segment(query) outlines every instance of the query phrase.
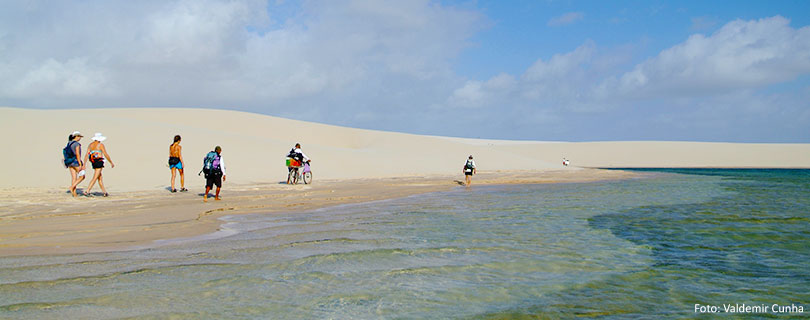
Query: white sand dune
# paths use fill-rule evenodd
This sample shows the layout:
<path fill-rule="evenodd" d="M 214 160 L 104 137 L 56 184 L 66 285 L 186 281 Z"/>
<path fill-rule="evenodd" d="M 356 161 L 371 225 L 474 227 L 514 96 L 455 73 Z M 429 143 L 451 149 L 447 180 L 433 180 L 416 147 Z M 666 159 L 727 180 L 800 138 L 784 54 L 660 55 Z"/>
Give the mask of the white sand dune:
<path fill-rule="evenodd" d="M 109 138 L 105 143 L 116 167 L 104 171 L 106 184 L 110 190 L 150 190 L 166 188 L 169 184 L 168 148 L 175 134 L 183 135 L 183 154 L 187 167 L 187 185 L 198 185 L 204 183 L 196 174 L 200 170 L 204 154 L 220 144 L 228 166 L 228 181 L 235 184 L 274 183 L 285 179 L 284 157 L 294 143 L 301 142 L 305 153 L 313 159 L 312 166 L 316 179 L 368 178 L 460 174 L 466 156 L 473 154 L 480 170 L 542 170 L 562 167 L 560 162 L 563 157 L 569 158 L 575 167 L 810 167 L 810 144 L 754 144 L 686 142 L 534 142 L 449 138 L 347 128 L 285 119 L 252 113 L 205 109 L 157 108 L 54 110 L 37 110 L 0 107 L 0 131 L 7 140 L 4 165 L 0 167 L 0 188 L 32 187 L 37 188 L 67 187 L 70 175 L 62 165 L 61 149 L 66 145 L 68 133 L 79 129 L 85 136 L 81 143 L 85 149 L 95 131 L 102 133 Z"/>

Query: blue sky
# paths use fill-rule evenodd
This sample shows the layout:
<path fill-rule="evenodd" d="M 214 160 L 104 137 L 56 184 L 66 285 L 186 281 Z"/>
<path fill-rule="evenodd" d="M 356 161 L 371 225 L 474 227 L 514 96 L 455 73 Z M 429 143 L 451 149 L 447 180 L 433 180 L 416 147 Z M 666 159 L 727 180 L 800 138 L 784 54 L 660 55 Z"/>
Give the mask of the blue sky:
<path fill-rule="evenodd" d="M 477 33 L 471 40 L 475 45 L 460 55 L 457 67 L 458 72 L 469 77 L 487 78 L 501 72 L 520 73 L 539 58 L 545 60 L 558 53 L 570 51 L 590 38 L 605 47 L 632 47 L 635 51 L 637 61 L 654 55 L 696 33 L 712 33 L 727 22 L 738 19 L 749 20 L 780 15 L 790 17 L 793 27 L 810 26 L 810 2 L 806 1 L 530 1 L 478 1 L 474 4 L 492 23 L 490 27 Z M 549 26 L 549 21 L 570 13 L 577 13 L 581 16 L 568 24 Z M 464 6 L 470 2 L 460 1 L 447 3 Z M 480 65 L 476 68 L 464 67 L 470 65 Z"/>
<path fill-rule="evenodd" d="M 172 0 L 168 1 L 34 1 L 3 1 L 0 9 L 0 105 L 29 108 L 190 107 L 231 109 L 353 127 L 435 135 L 504 139 L 582 141 L 627 140 L 677 140 L 749 142 L 810 142 L 810 1 L 379 1 Z"/>
<path fill-rule="evenodd" d="M 546 59 L 557 53 L 571 51 L 587 39 L 591 39 L 606 47 L 630 47 L 635 50 L 636 61 L 652 56 L 696 33 L 711 33 L 727 22 L 738 19 L 749 20 L 780 15 L 790 18 L 792 27 L 810 26 L 810 1 L 530 1 L 475 1 L 474 7 L 483 12 L 492 23 L 490 27 L 477 33 L 471 40 L 475 45 L 460 55 L 457 67 L 459 73 L 469 77 L 487 78 L 501 72 L 520 73 L 539 58 Z M 568 24 L 549 26 L 547 22 L 570 13 L 579 13 L 581 17 Z M 469 5 L 470 1 L 446 2 L 450 5 Z M 470 64 L 479 66 L 469 69 Z"/>

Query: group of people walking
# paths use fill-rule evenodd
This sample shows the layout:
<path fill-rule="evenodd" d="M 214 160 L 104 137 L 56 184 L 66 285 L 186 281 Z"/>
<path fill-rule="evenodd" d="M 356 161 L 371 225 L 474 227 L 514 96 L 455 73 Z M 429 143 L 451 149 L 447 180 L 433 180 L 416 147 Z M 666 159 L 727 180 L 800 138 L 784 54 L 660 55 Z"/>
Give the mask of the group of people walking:
<path fill-rule="evenodd" d="M 71 185 L 69 190 L 73 197 L 77 196 L 77 186 L 86 179 L 86 165 L 89 160 L 94 173 L 88 188 L 83 191 L 83 196 L 91 196 L 90 192 L 97 182 L 105 198 L 109 195 L 104 185 L 102 171 L 105 166 L 105 162 L 109 162 L 111 169 L 115 166 L 103 143 L 107 138 L 101 133 L 95 133 L 83 157 L 81 141 L 83 136 L 79 131 L 75 131 L 68 136 L 68 143 L 63 150 L 64 164 L 71 176 Z M 207 202 L 209 193 L 216 185 L 215 200 L 221 200 L 220 193 L 223 181 L 226 181 L 226 169 L 221 146 L 217 146 L 204 157 L 203 167 L 200 173 L 205 173 L 206 184 L 203 202 Z M 169 147 L 169 155 L 168 164 L 171 171 L 171 193 L 178 192 L 175 182 L 178 172 L 180 176 L 180 192 L 186 192 L 184 170 L 186 166 L 182 155 L 181 136 L 175 135 L 172 143 Z M 304 154 L 299 143 L 296 143 L 294 148 L 289 152 L 288 156 L 302 162 L 308 163 L 312 160 Z M 476 167 L 471 154 L 465 163 L 464 170 L 467 187 L 471 182 L 471 176 L 475 173 Z"/>
<path fill-rule="evenodd" d="M 93 187 L 97 182 L 105 197 L 109 195 L 104 185 L 102 171 L 107 160 L 113 169 L 115 166 L 103 143 L 107 138 L 100 133 L 96 133 L 92 138 L 93 142 L 89 145 L 86 153 L 82 158 L 81 144 L 79 141 L 84 137 L 79 131 L 75 131 L 69 135 L 67 146 L 63 149 L 64 163 L 71 175 L 71 186 L 69 190 L 74 197 L 78 196 L 76 190 L 78 185 L 86 179 L 86 165 L 89 160 L 94 171 L 94 174 L 87 189 L 84 190 L 83 194 L 88 197 Z"/>
<path fill-rule="evenodd" d="M 104 185 L 102 171 L 107 161 L 113 169 L 115 166 L 103 143 L 107 138 L 100 133 L 96 133 L 83 157 L 81 141 L 84 136 L 79 131 L 75 131 L 69 135 L 67 144 L 63 150 L 63 161 L 71 176 L 71 184 L 69 191 L 75 198 L 78 194 L 77 189 L 78 185 L 86 179 L 86 165 L 89 160 L 94 171 L 94 175 L 87 189 L 83 191 L 83 196 L 91 196 L 90 191 L 97 182 L 105 198 L 109 195 Z M 217 145 L 213 151 L 209 152 L 204 159 L 201 173 L 205 174 L 206 184 L 204 202 L 208 201 L 208 194 L 216 185 L 215 200 L 221 200 L 220 195 L 222 184 L 226 179 L 226 166 L 222 154 L 222 148 Z M 172 174 L 171 179 L 171 193 L 178 192 L 175 182 L 178 172 L 180 176 L 181 192 L 186 192 L 184 170 L 186 166 L 182 155 L 181 136 L 176 134 L 169 148 L 169 155 L 168 164 Z"/>

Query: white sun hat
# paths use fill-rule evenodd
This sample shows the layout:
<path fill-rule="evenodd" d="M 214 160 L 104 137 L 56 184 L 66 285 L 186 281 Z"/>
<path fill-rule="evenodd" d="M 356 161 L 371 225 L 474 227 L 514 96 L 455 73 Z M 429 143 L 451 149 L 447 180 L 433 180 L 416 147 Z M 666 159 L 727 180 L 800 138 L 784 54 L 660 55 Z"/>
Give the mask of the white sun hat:
<path fill-rule="evenodd" d="M 94 137 L 91 139 L 97 141 L 102 142 L 108 138 L 104 136 L 103 137 L 102 133 L 95 133 Z"/>
<path fill-rule="evenodd" d="M 74 131 L 71 135 L 75 137 L 76 136 L 80 136 L 84 137 L 83 136 L 79 131 Z"/>

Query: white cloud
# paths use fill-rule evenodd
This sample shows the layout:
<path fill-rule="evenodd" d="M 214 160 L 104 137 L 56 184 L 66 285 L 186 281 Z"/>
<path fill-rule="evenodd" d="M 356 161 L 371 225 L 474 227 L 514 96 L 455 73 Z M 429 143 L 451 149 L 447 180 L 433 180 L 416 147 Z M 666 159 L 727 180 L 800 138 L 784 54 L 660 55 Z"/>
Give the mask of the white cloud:
<path fill-rule="evenodd" d="M 254 3 L 189 0 L 175 2 L 170 2 L 163 8 L 150 13 L 138 21 L 144 27 L 143 34 L 134 36 L 144 42 L 134 44 L 141 46 L 144 50 L 139 53 L 140 63 L 157 65 L 166 64 L 172 65 L 177 64 L 196 65 L 221 58 L 242 48 L 246 35 L 244 28 L 258 19 L 267 18 L 262 15 L 254 15 L 253 12 L 262 12 L 264 8 Z"/>
<path fill-rule="evenodd" d="M 500 74 L 484 82 L 472 80 L 467 82 L 460 88 L 456 89 L 448 100 L 448 104 L 453 107 L 470 108 L 479 108 L 485 106 L 499 105 L 507 101 L 509 96 L 516 90 L 517 81 L 513 76 L 506 74 Z"/>
<path fill-rule="evenodd" d="M 694 35 L 684 42 L 663 51 L 657 56 L 638 65 L 631 71 L 624 74 L 615 81 L 607 82 L 608 90 L 619 90 L 622 94 L 646 96 L 665 95 L 700 95 L 715 94 L 749 88 L 756 88 L 772 84 L 793 80 L 798 76 L 810 72 L 810 26 L 798 29 L 790 28 L 788 19 L 778 17 L 749 21 L 738 20 L 729 23 L 713 34 L 707 37 L 699 34 Z"/>
<path fill-rule="evenodd" d="M 298 4 L 295 12 L 277 16 L 275 4 L 264 1 L 187 0 L 143 1 L 60 2 L 38 1 L 5 4 L 0 19 L 0 101 L 22 101 L 22 106 L 61 107 L 97 105 L 114 106 L 239 106 L 243 109 L 266 112 L 289 109 L 290 104 L 307 103 L 309 107 L 330 111 L 336 101 L 353 101 L 355 108 L 371 108 L 393 95 L 405 94 L 411 97 L 424 97 L 423 105 L 430 105 L 428 91 L 444 88 L 455 78 L 450 60 L 466 47 L 482 16 L 473 11 L 441 6 L 428 0 L 392 2 L 366 1 L 315 1 Z M 64 95 L 83 95 L 83 101 L 63 99 Z"/>
<path fill-rule="evenodd" d="M 548 26 L 556 27 L 557 26 L 569 25 L 581 20 L 584 18 L 584 14 L 581 12 L 570 12 L 551 19 L 547 22 Z"/>
<path fill-rule="evenodd" d="M 701 139 L 697 132 L 728 141 L 757 141 L 778 140 L 781 133 L 773 128 L 783 126 L 790 129 L 783 134 L 796 137 L 801 127 L 809 125 L 810 103 L 806 96 L 789 90 L 773 94 L 763 90 L 810 73 L 810 27 L 795 29 L 782 16 L 758 20 L 730 22 L 710 36 L 695 35 L 643 62 L 635 65 L 620 65 L 629 61 L 627 47 L 614 50 L 600 48 L 591 40 L 567 53 L 556 54 L 547 60 L 539 59 L 518 78 L 513 78 L 509 86 L 499 87 L 487 84 L 509 76 L 503 74 L 486 81 L 471 80 L 455 90 L 448 100 L 448 105 L 473 107 L 483 110 L 492 109 L 506 113 L 520 109 L 521 121 L 532 121 L 532 115 L 568 115 L 567 119 L 590 119 L 592 125 L 604 125 L 599 115 L 622 119 L 609 126 L 613 130 L 631 132 L 635 136 L 644 136 L 661 139 L 672 133 L 688 139 Z M 754 126 L 759 129 L 742 129 Z"/>
<path fill-rule="evenodd" d="M 108 85 L 105 71 L 89 66 L 85 59 L 72 59 L 65 62 L 60 62 L 49 58 L 36 68 L 29 71 L 16 81 L 10 82 L 3 92 L 7 95 L 15 98 L 42 95 L 52 95 L 56 97 L 78 97 L 109 96 L 115 94 L 116 89 Z"/>

